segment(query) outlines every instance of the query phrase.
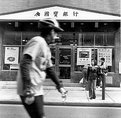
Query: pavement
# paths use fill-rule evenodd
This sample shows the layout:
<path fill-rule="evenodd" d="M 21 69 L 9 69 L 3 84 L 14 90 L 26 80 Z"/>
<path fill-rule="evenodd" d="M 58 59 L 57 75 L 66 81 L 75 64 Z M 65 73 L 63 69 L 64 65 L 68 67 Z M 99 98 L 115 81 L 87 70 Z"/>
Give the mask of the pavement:
<path fill-rule="evenodd" d="M 105 100 L 102 100 L 102 88 L 96 88 L 96 99 L 94 99 L 90 100 L 88 95 L 88 91 L 83 87 L 77 86 L 79 87 L 65 87 L 68 92 L 67 97 L 64 103 L 63 100 L 60 93 L 59 93 L 53 85 L 49 86 L 44 85 L 44 101 L 45 105 L 60 105 L 81 106 L 89 106 L 112 107 L 121 107 L 121 88 L 119 87 L 106 87 L 105 90 Z M 16 82 L 14 81 L 0 81 L 0 104 L 21 104 L 21 101 L 18 95 L 17 96 L 16 87 Z"/>

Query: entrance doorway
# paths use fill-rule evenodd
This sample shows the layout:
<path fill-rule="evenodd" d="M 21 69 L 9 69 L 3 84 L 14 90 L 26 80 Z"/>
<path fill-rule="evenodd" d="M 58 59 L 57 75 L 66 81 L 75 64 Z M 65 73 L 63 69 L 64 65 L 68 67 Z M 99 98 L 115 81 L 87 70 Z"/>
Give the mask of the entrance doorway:
<path fill-rule="evenodd" d="M 54 63 L 55 69 L 56 71 L 58 76 L 59 76 L 60 79 L 70 79 L 71 77 L 71 72 L 72 58 L 72 47 L 70 46 L 61 46 L 58 45 L 50 47 L 52 55 L 53 65 Z"/>

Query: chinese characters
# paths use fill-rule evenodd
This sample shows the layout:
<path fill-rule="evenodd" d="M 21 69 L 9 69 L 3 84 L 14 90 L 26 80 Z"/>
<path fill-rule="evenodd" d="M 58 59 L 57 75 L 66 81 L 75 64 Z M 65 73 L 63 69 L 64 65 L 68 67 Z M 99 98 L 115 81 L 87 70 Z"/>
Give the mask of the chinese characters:
<path fill-rule="evenodd" d="M 54 18 L 63 17 L 78 17 L 79 13 L 80 12 L 74 11 L 48 11 L 40 12 L 42 11 L 38 11 L 33 15 L 36 17 L 41 17 L 39 16 L 48 17 L 56 17 Z"/>

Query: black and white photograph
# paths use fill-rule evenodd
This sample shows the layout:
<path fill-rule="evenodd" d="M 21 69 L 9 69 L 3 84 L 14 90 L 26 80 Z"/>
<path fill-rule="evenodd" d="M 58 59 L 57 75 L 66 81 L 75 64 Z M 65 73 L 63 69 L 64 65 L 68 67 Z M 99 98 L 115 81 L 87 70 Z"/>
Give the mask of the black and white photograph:
<path fill-rule="evenodd" d="M 121 1 L 119 0 L 0 0 L 0 118 L 121 118 Z"/>

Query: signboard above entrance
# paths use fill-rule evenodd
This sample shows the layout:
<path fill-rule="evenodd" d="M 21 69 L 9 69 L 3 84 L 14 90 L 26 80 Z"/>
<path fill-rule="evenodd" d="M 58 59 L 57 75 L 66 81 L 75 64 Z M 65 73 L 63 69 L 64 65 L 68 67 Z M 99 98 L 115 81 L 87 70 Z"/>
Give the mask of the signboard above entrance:
<path fill-rule="evenodd" d="M 81 10 L 77 9 L 62 7 L 58 6 L 54 6 L 52 7 L 41 8 L 39 9 L 33 10 L 21 12 L 9 14 L 4 15 L 0 15 L 0 20 L 35 20 L 51 17 L 56 18 L 58 20 L 121 20 L 121 17 L 117 16 L 110 15 L 101 13 L 94 12 Z"/>

